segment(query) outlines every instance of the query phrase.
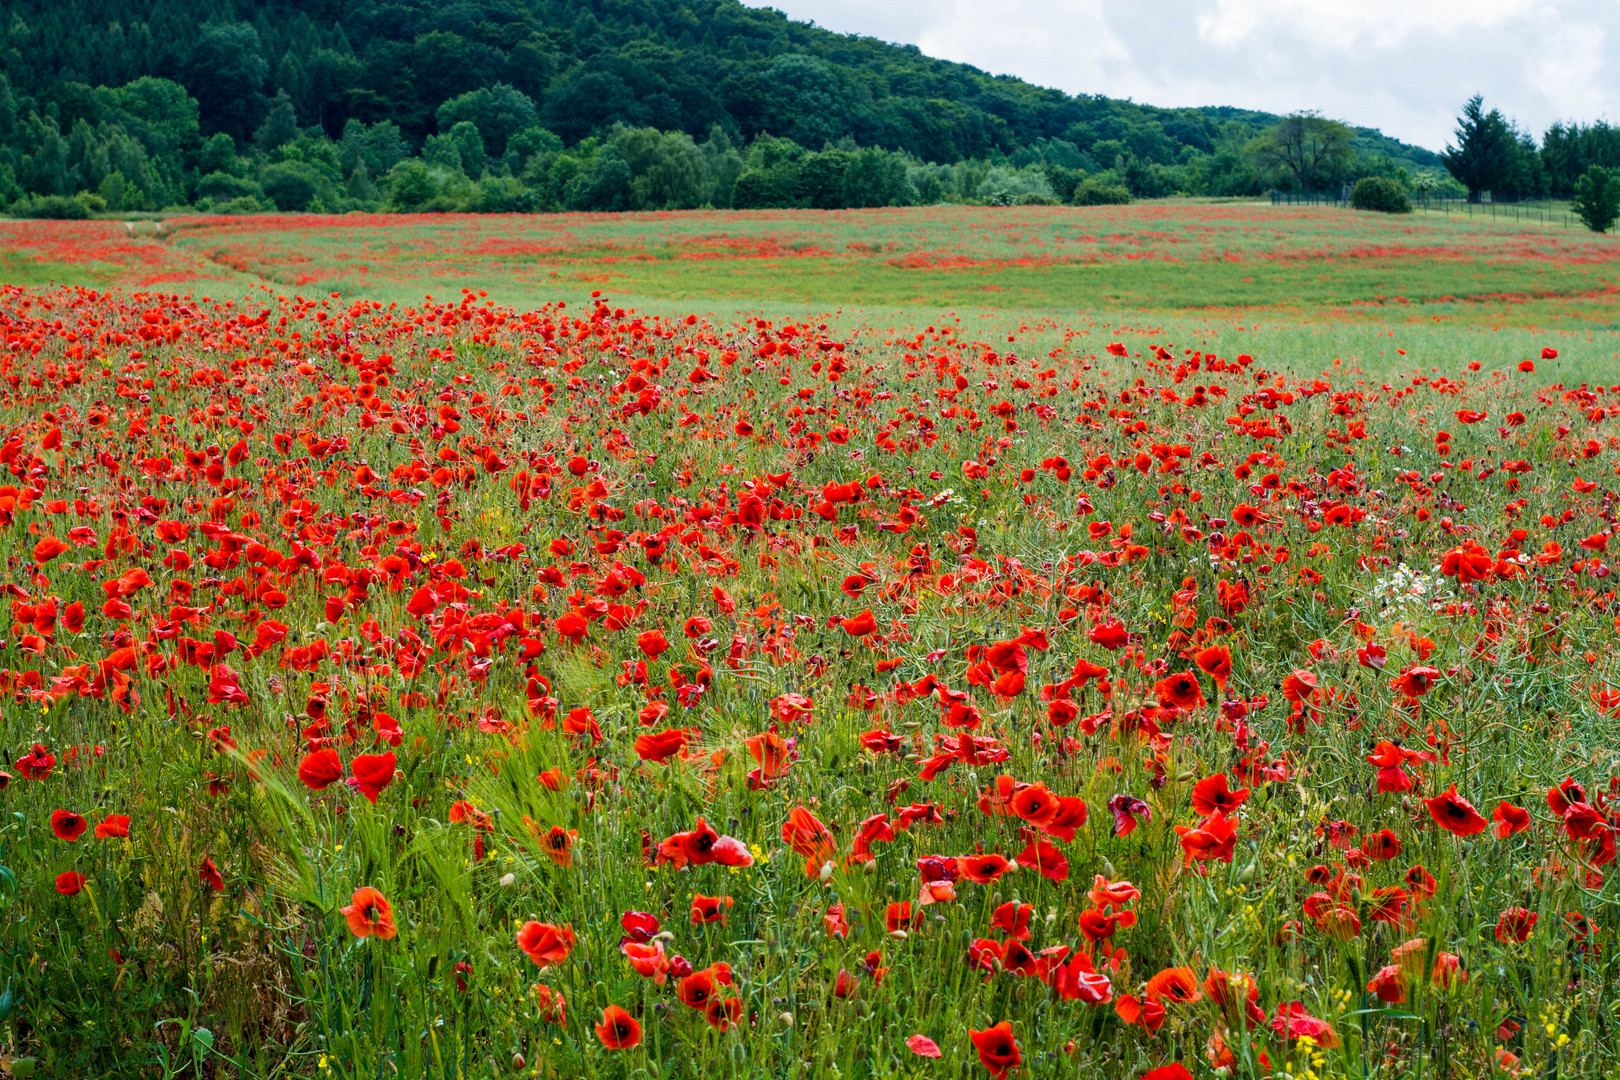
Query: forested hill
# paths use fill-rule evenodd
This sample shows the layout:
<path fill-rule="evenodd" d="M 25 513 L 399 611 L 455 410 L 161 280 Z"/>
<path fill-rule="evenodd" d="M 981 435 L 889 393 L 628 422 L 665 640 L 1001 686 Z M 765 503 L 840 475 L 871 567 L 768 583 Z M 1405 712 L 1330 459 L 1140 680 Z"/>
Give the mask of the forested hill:
<path fill-rule="evenodd" d="M 1235 109 L 1159 109 L 1101 97 L 1077 97 L 927 57 L 914 47 L 837 34 L 730 0 L 16 0 L 0 3 L 0 66 L 15 96 L 32 98 L 67 133 L 88 107 L 87 88 L 122 86 L 147 75 L 180 82 L 199 103 L 202 136 L 223 131 L 244 143 L 265 120 L 278 89 L 287 91 L 301 126 L 318 125 L 336 139 L 348 120 L 394 122 L 415 144 L 436 131 L 439 106 L 463 93 L 504 83 L 537 104 L 541 123 L 570 144 L 616 122 L 688 133 L 702 141 L 716 125 L 740 143 L 767 132 L 813 149 L 841 141 L 907 152 L 919 160 L 944 163 L 1036 150 L 1057 139 L 1071 167 L 1108 166 L 1121 146 L 1145 161 L 1173 164 L 1190 152 L 1212 153 L 1234 125 L 1251 134 L 1276 118 Z M 1358 148 L 1413 165 L 1438 165 L 1434 154 L 1363 130 Z"/>

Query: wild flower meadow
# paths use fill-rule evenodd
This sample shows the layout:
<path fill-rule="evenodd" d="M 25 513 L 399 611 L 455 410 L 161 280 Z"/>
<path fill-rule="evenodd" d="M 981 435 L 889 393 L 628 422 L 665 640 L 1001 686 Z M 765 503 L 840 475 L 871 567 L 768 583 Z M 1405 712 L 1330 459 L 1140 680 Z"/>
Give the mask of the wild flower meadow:
<path fill-rule="evenodd" d="M 822 318 L 647 313 L 602 296 L 517 310 L 478 293 L 416 304 L 258 292 L 228 299 L 116 288 L 0 288 L 7 625 L 0 654 L 6 775 L 0 778 L 0 1069 L 13 1075 L 259 1077 L 1241 1077 L 1602 1076 L 1616 1069 L 1620 687 L 1613 557 L 1620 389 L 1581 381 L 1608 343 L 1535 334 L 1469 339 L 1473 359 L 1437 370 L 1392 350 L 1383 368 L 1301 369 L 1286 356 L 1192 347 L 1150 327 L 1104 337 L 995 333 L 946 314 L 884 332 Z"/>

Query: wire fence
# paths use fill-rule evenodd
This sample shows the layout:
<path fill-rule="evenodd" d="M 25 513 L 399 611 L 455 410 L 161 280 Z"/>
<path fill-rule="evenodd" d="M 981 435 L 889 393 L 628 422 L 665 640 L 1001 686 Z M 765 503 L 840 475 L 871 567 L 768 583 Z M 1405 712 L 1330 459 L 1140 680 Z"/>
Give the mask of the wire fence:
<path fill-rule="evenodd" d="M 1490 201 L 1471 202 L 1463 197 L 1425 195 L 1420 193 L 1411 196 L 1413 211 L 1510 221 L 1525 224 L 1585 228 L 1582 222 L 1571 213 L 1567 201 L 1494 198 Z M 1348 190 L 1318 192 L 1272 191 L 1270 197 L 1272 205 L 1349 207 Z"/>

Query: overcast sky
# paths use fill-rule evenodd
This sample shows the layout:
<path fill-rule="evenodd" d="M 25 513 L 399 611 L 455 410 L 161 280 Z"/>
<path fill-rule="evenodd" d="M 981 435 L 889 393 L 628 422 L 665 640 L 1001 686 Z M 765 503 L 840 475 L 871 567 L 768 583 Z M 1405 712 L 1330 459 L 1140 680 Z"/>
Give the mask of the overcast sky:
<path fill-rule="evenodd" d="M 1278 112 L 1309 109 L 1437 150 L 1448 142 L 1461 104 L 1476 91 L 1538 137 L 1554 119 L 1620 121 L 1620 0 L 773 0 L 744 0 L 832 30 L 918 45 L 925 53 L 1074 93 L 1098 93 L 1161 106 L 1232 105 Z"/>

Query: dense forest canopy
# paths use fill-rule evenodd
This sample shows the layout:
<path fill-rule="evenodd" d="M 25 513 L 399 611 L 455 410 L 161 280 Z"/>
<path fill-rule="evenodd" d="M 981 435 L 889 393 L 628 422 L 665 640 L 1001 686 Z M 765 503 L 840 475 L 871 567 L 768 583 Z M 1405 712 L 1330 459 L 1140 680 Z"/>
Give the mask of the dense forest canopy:
<path fill-rule="evenodd" d="M 611 209 L 695 205 L 877 205 L 923 200 L 1106 200 L 1119 195 L 1248 194 L 1296 181 L 1249 150 L 1281 118 L 1236 108 L 1159 108 L 1097 96 L 1074 96 L 925 56 L 916 48 L 838 34 L 730 0 L 5 0 L 0 3 L 0 200 L 87 193 L 113 209 L 187 205 L 338 209 L 385 204 L 397 209 Z M 1368 175 L 1442 176 L 1438 154 L 1358 128 L 1332 182 Z M 1561 149 L 1589 140 L 1590 128 L 1560 128 Z"/>

